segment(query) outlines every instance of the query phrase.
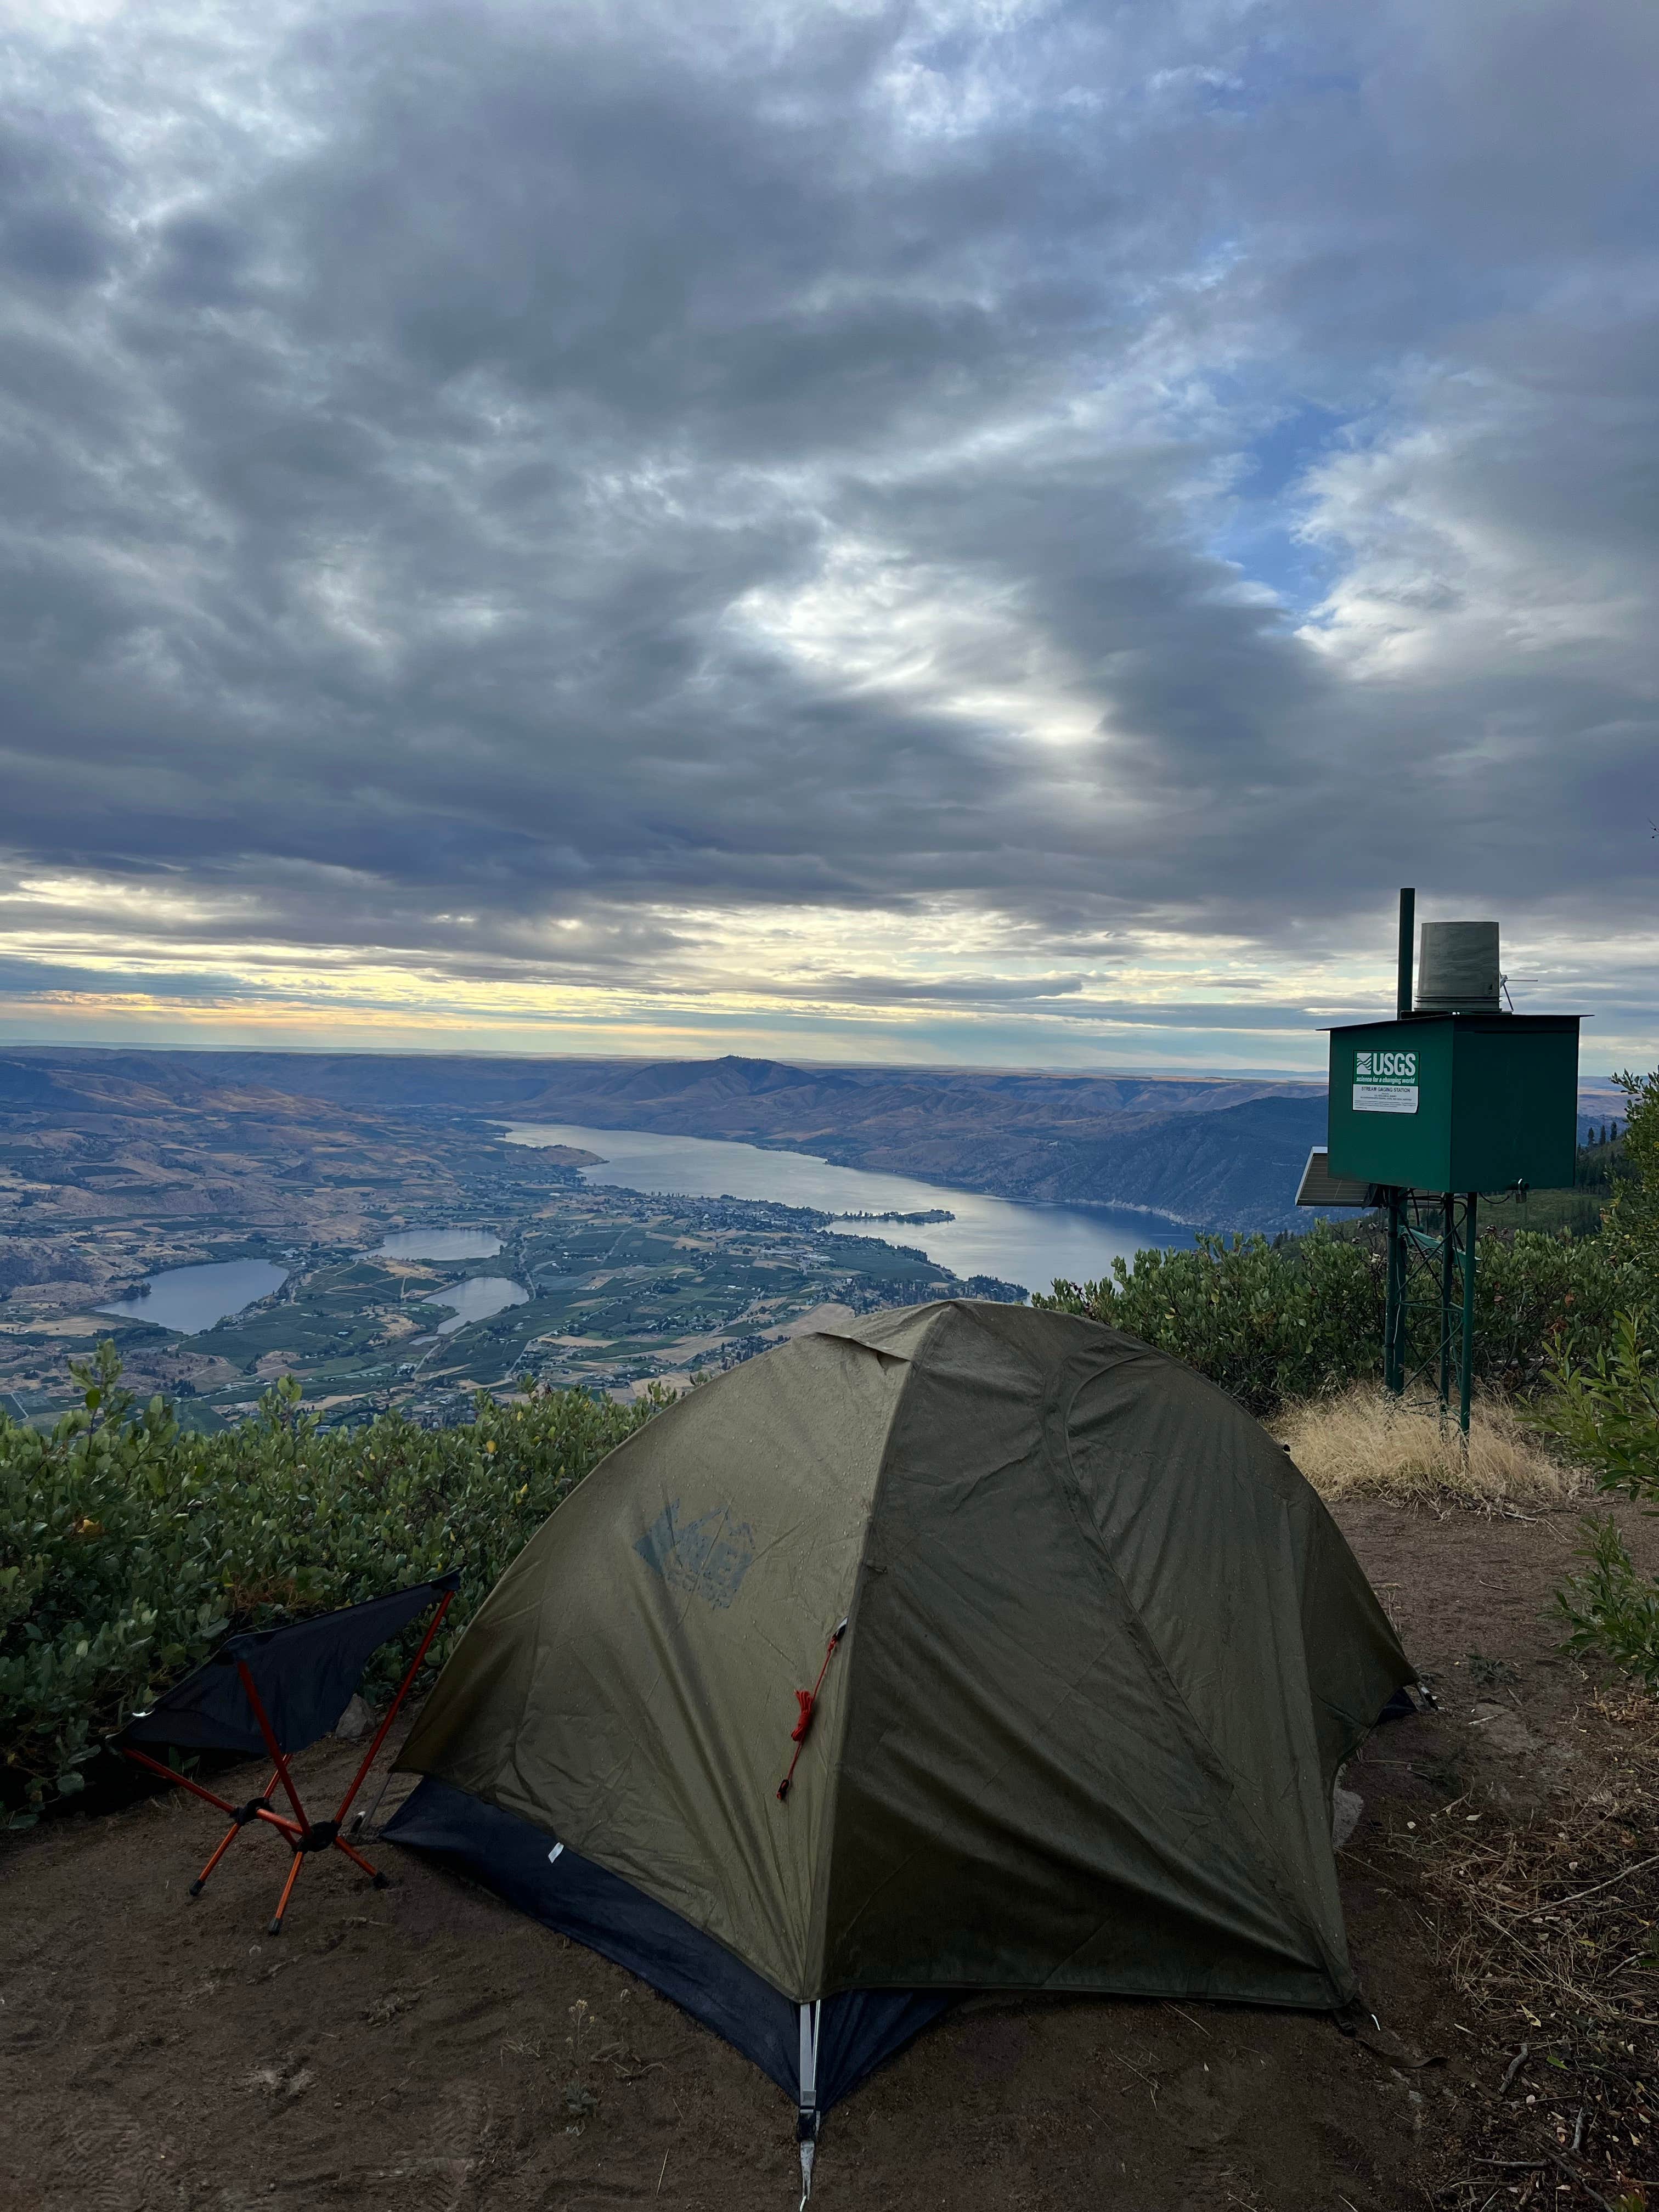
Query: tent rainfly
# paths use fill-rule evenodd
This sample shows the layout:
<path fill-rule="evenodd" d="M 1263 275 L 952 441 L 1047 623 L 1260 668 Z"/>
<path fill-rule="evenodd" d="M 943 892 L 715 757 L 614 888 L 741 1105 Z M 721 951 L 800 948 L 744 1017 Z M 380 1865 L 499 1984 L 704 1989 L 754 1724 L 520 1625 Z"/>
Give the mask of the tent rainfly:
<path fill-rule="evenodd" d="M 1336 1773 L 1413 1671 L 1340 1531 L 1279 1446 L 1226 1395 L 1169 1356 L 1091 1321 L 1005 1304 L 957 1300 L 880 1314 L 795 1339 L 682 1398 L 618 1448 L 552 1515 L 492 1591 L 447 1664 L 398 1763 L 425 1777 L 386 1832 L 469 1870 L 531 1913 L 638 1972 L 749 2054 L 796 2101 L 805 2184 L 822 2113 L 960 1993 L 994 1990 L 1210 1998 L 1341 2011 L 1357 2000 L 1338 1894 L 1330 1822 Z"/>

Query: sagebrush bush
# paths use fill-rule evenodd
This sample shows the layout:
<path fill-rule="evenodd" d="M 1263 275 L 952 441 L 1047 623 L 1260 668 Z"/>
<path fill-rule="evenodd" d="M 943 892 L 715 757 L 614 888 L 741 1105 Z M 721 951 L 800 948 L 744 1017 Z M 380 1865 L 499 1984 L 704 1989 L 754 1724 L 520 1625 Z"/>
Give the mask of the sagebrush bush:
<path fill-rule="evenodd" d="M 52 1799 L 76 1792 L 103 1735 L 204 1657 L 228 1629 L 256 1626 L 365 1599 L 456 1567 L 462 1584 L 428 1663 L 440 1665 L 462 1626 L 533 1530 L 601 1457 L 654 1411 L 654 1402 L 625 1408 L 578 1391 L 541 1393 L 507 1407 L 480 1394 L 472 1425 L 429 1432 L 392 1413 L 356 1431 L 322 1432 L 290 1380 L 265 1393 L 252 1421 L 212 1437 L 182 1432 L 161 1398 L 142 1407 L 119 1385 L 119 1358 L 108 1343 L 74 1370 L 85 1401 L 46 1433 L 0 1419 L 0 1826 L 29 1820 Z M 393 1683 L 409 1653 L 396 1644 L 380 1655 L 369 1689 Z"/>
<path fill-rule="evenodd" d="M 1260 1415 L 1288 1400 L 1311 1398 L 1381 1376 L 1386 1279 L 1381 1234 L 1334 1232 L 1322 1224 L 1304 1237 L 1285 1238 L 1200 1236 L 1194 1249 L 1148 1249 L 1114 1261 L 1111 1278 L 1084 1285 L 1060 1283 L 1037 1305 L 1091 1316 L 1184 1359 Z M 1592 1238 L 1575 1239 L 1537 1232 L 1487 1232 L 1477 1249 L 1475 1373 L 1489 1387 L 1510 1391 L 1532 1386 L 1551 1362 L 1590 1354 L 1610 1336 L 1618 1309 L 1632 1298 L 1636 1272 Z"/>

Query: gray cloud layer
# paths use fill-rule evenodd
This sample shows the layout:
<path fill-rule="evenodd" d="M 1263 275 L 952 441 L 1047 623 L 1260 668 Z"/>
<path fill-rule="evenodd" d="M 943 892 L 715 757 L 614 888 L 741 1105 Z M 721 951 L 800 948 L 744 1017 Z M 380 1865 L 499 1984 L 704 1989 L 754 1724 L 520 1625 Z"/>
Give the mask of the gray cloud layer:
<path fill-rule="evenodd" d="M 137 942 L 187 972 L 203 945 L 343 963 L 369 953 L 452 979 L 540 975 L 602 988 L 672 974 L 693 994 L 720 966 L 720 927 L 795 911 L 826 1001 L 846 1000 L 872 955 L 811 915 L 887 916 L 896 971 L 869 998 L 1125 1000 L 1115 970 L 1160 943 L 1254 945 L 1295 999 L 1327 952 L 1369 945 L 1401 874 L 1510 921 L 1552 979 L 1612 959 L 1605 1004 L 1628 1031 L 1651 1006 L 1659 266 L 1653 124 L 1659 21 L 1647 0 L 1201 5 L 498 6 L 206 10 L 161 1 L 106 15 L 20 15 L 0 133 L 1 837 L 26 894 L 0 908 L 27 960 Z M 910 924 L 954 915 L 981 933 L 967 982 Z"/>

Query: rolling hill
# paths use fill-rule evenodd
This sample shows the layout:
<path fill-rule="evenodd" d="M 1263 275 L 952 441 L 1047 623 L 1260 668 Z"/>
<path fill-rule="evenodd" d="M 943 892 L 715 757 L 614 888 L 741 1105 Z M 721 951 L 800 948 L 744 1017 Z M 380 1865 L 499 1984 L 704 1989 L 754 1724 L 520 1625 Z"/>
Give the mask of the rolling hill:
<path fill-rule="evenodd" d="M 161 1107 L 235 1112 L 237 1103 L 286 1096 L 362 1111 L 453 1115 L 468 1121 L 549 1121 L 746 1141 L 1027 1201 L 1091 1203 L 1140 1209 L 1199 1228 L 1268 1230 L 1307 1225 L 1291 1202 L 1306 1153 L 1324 1134 L 1323 1086 L 1247 1080 L 921 1069 L 817 1067 L 730 1055 L 704 1061 L 15 1048 L 0 1062 L 0 1105 L 39 1110 L 53 1101 L 118 1114 Z"/>

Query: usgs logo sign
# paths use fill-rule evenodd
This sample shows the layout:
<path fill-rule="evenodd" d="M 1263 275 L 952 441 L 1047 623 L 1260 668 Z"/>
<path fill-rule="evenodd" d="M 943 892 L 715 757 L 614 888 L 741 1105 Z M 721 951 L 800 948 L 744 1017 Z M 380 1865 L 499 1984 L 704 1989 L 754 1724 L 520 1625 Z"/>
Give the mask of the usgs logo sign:
<path fill-rule="evenodd" d="M 1356 1052 L 1352 1091 L 1352 1111 L 1415 1115 L 1419 1109 L 1418 1053 L 1413 1050 Z"/>
<path fill-rule="evenodd" d="M 1355 1080 L 1396 1079 L 1415 1084 L 1418 1077 L 1418 1056 L 1415 1051 L 1395 1051 L 1356 1054 Z"/>

